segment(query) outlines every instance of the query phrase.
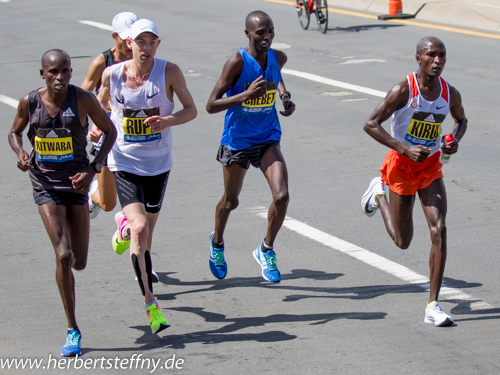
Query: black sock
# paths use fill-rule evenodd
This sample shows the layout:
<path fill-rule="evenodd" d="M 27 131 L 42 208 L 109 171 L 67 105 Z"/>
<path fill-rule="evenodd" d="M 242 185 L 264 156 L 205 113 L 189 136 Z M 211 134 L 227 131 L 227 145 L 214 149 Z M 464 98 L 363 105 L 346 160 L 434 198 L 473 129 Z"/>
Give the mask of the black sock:
<path fill-rule="evenodd" d="M 265 240 L 263 243 L 263 252 L 266 252 L 270 250 L 273 250 L 273 246 L 270 246 L 265 243 Z"/>
<path fill-rule="evenodd" d="M 216 236 L 213 236 L 212 239 L 212 245 L 214 248 L 221 249 L 224 247 L 224 241 L 220 242 L 220 243 L 215 241 L 214 237 Z"/>
<path fill-rule="evenodd" d="M 153 293 L 152 274 L 152 263 L 150 254 L 149 250 L 146 250 L 145 254 L 145 258 L 146 270 L 148 278 L 148 284 L 149 290 Z"/>
<path fill-rule="evenodd" d="M 142 281 L 141 272 L 136 254 L 132 254 L 131 259 L 134 270 L 136 274 L 138 283 L 140 287 L 142 295 L 145 296 L 145 291 L 144 286 Z"/>

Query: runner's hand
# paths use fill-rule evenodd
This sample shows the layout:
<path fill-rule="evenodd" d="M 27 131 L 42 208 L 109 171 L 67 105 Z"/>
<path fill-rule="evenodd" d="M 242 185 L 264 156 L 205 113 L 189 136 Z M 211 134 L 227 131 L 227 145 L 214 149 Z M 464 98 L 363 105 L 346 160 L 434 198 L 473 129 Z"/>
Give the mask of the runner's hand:
<path fill-rule="evenodd" d="M 295 109 L 295 104 L 288 98 L 288 94 L 282 101 L 283 103 L 284 111 L 280 111 L 280 115 L 281 114 L 284 116 L 289 116 L 293 113 Z"/>
<path fill-rule="evenodd" d="M 91 131 L 88 133 L 88 137 L 89 141 L 96 143 L 98 142 L 100 138 L 104 133 L 94 124 L 93 123 Z"/>
<path fill-rule="evenodd" d="M 248 88 L 244 91 L 247 95 L 247 100 L 250 100 L 258 98 L 264 95 L 267 91 L 266 85 L 267 81 L 263 79 L 263 76 L 259 76 L 257 79 L 252 82 Z"/>
<path fill-rule="evenodd" d="M 150 126 L 152 132 L 159 132 L 169 126 L 168 123 L 168 115 L 165 119 L 157 115 L 154 115 L 144 120 L 144 123 Z"/>
<path fill-rule="evenodd" d="M 411 146 L 406 149 L 404 153 L 410 160 L 417 162 L 422 162 L 426 160 L 430 153 L 431 149 L 427 147 L 419 145 L 415 145 L 417 146 Z"/>
<path fill-rule="evenodd" d="M 455 154 L 458 150 L 458 143 L 455 138 L 455 140 L 454 140 L 450 142 L 443 142 L 441 148 L 442 152 L 445 154 L 450 154 L 448 155 Z"/>
<path fill-rule="evenodd" d="M 81 172 L 79 172 L 73 176 L 72 176 L 68 178 L 72 181 L 72 185 L 74 189 L 80 191 L 84 191 L 88 190 L 91 183 L 95 174 L 95 173 L 91 167 L 88 167 L 87 169 Z"/>
<path fill-rule="evenodd" d="M 18 157 L 17 163 L 17 167 L 22 171 L 24 172 L 34 167 L 33 166 L 33 165 L 29 163 L 28 164 L 29 154 L 23 149 Z"/>

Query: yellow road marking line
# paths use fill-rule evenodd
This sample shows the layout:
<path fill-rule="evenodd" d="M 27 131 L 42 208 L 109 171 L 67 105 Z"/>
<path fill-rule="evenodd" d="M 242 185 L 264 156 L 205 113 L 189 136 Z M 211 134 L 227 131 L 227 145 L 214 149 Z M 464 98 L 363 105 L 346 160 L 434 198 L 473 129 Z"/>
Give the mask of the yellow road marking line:
<path fill-rule="evenodd" d="M 386 20 L 389 22 L 403 24 L 420 27 L 435 29 L 457 33 L 488 38 L 500 39 L 500 35 L 492 34 L 487 33 L 461 29 L 453 27 L 435 25 L 421 22 L 406 20 Z M 328 12 L 336 13 L 358 17 L 378 20 L 377 16 L 373 15 L 367 14 L 351 11 L 344 10 L 328 7 Z M 263 1 L 277 3 L 287 5 L 295 6 L 295 2 L 283 0 L 261 0 Z"/>

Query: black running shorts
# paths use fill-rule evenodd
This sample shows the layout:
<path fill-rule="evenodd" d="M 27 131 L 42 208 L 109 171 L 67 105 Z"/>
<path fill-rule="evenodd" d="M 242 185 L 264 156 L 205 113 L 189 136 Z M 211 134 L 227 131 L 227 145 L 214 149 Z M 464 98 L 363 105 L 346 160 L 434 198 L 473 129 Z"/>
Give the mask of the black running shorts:
<path fill-rule="evenodd" d="M 35 203 L 39 205 L 47 205 L 45 204 L 54 205 L 68 206 L 75 205 L 83 205 L 87 204 L 88 200 L 87 194 L 82 194 L 73 192 L 52 190 L 33 190 L 33 195 Z"/>
<path fill-rule="evenodd" d="M 120 203 L 122 208 L 131 203 L 141 203 L 145 205 L 146 212 L 153 213 L 158 213 L 161 208 L 167 184 L 170 171 L 154 176 L 141 176 L 126 172 L 119 171 L 114 173 L 117 191 Z"/>
<path fill-rule="evenodd" d="M 245 169 L 249 169 L 250 164 L 256 168 L 260 167 L 261 160 L 265 151 L 270 147 L 274 146 L 279 145 L 279 141 L 268 141 L 266 142 L 258 143 L 246 149 L 238 150 L 229 150 L 227 145 L 220 145 L 216 159 L 225 167 L 229 167 L 232 163 L 236 163 Z"/>

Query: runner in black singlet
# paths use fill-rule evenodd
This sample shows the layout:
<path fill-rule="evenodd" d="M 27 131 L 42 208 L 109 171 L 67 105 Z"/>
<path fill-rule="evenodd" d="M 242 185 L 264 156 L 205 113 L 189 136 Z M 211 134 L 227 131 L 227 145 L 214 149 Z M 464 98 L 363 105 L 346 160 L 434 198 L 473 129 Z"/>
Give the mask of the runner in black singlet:
<path fill-rule="evenodd" d="M 89 238 L 89 221 L 87 201 L 87 192 L 94 175 L 100 171 L 100 165 L 116 140 L 116 130 L 105 112 L 99 104 L 95 96 L 84 90 L 69 84 L 72 72 L 70 59 L 66 52 L 59 50 L 50 50 L 43 55 L 40 73 L 47 85 L 26 95 L 20 100 L 14 123 L 8 137 L 10 145 L 17 155 L 17 167 L 23 171 L 29 171 L 34 191 L 34 199 L 54 249 L 56 257 L 56 280 L 68 322 L 67 340 L 60 354 L 66 356 L 81 355 L 80 345 L 81 334 L 76 321 L 75 312 L 75 282 L 72 269 L 82 270 L 86 267 Z M 87 114 L 106 136 L 101 148 L 90 166 L 86 150 L 86 134 L 85 119 Z M 28 136 L 35 151 L 30 155 L 23 149 L 22 134 L 29 124 Z"/>

